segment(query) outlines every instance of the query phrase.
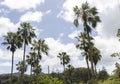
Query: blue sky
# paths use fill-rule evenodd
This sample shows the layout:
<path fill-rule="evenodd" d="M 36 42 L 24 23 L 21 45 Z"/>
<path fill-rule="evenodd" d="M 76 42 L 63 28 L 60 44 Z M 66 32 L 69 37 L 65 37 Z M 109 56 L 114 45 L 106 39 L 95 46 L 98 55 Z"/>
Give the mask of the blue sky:
<path fill-rule="evenodd" d="M 4 42 L 3 41 L 3 35 L 7 35 L 5 34 L 10 31 L 15 32 L 19 26 L 20 23 L 24 21 L 30 22 L 32 26 L 36 29 L 36 33 L 39 39 L 40 38 L 45 39 L 50 49 L 48 57 L 44 55 L 42 61 L 41 61 L 43 72 L 47 72 L 47 66 L 50 66 L 50 71 L 62 71 L 63 69 L 57 56 L 59 52 L 64 51 L 68 53 L 70 55 L 71 61 L 70 63 L 75 67 L 86 67 L 86 64 L 84 58 L 83 59 L 81 55 L 81 51 L 77 50 L 74 45 L 78 42 L 74 38 L 78 33 L 76 28 L 73 24 L 74 15 L 73 10 L 72 10 L 75 5 L 81 6 L 81 4 L 86 1 L 84 0 L 34 0 L 0 0 L 0 43 Z M 93 35 L 95 40 L 94 42 L 97 48 L 100 49 L 101 53 L 103 57 L 101 61 L 100 61 L 97 66 L 97 70 L 102 69 L 103 65 L 107 70 L 110 74 L 115 68 L 114 63 L 118 62 L 118 58 L 111 58 L 110 55 L 114 52 L 119 52 L 120 48 L 120 44 L 116 35 L 117 30 L 120 26 L 120 19 L 117 17 L 120 17 L 120 1 L 118 0 L 115 1 L 111 0 L 87 0 L 90 4 L 90 6 L 95 6 L 98 8 L 100 19 L 101 17 L 102 22 L 98 24 L 97 28 L 94 31 Z M 4 46 L 0 46 L 0 74 L 4 73 L 8 73 L 10 72 L 11 60 L 11 52 L 8 51 Z M 15 52 L 15 60 L 14 67 L 17 62 L 21 60 L 22 58 L 23 49 L 20 49 Z M 83 28 L 80 20 L 80 25 L 78 29 L 80 32 Z M 15 66 L 14 68 L 14 72 L 17 72 Z"/>

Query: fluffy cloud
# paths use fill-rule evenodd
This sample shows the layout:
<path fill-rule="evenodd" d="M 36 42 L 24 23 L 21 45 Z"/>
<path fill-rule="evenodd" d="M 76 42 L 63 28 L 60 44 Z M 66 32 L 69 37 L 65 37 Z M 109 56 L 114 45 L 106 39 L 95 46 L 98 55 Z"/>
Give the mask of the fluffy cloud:
<path fill-rule="evenodd" d="M 47 56 L 43 56 L 43 60 L 42 58 L 43 61 L 41 63 L 43 67 L 43 70 L 48 70 L 44 68 L 48 67 L 46 66 L 50 66 L 51 70 L 54 68 L 56 68 L 61 71 L 63 70 L 62 66 L 60 64 L 59 58 L 57 58 L 58 53 L 63 52 L 67 52 L 68 56 L 69 54 L 71 59 L 71 64 L 76 67 L 81 67 L 79 66 L 83 67 L 81 66 L 86 66 L 86 64 L 84 60 L 80 60 L 81 56 L 80 58 L 81 54 L 80 55 L 81 52 L 77 49 L 76 49 L 75 45 L 72 43 L 70 43 L 64 44 L 59 41 L 52 38 L 46 38 L 45 40 L 49 47 L 50 49 L 48 58 Z"/>
<path fill-rule="evenodd" d="M 5 17 L 0 17 L 0 38 L 3 34 L 4 36 L 7 32 L 12 31 L 13 32 L 17 30 L 17 28 L 16 24 L 12 23 L 10 19 Z"/>
<path fill-rule="evenodd" d="M 20 21 L 23 21 L 21 22 L 25 21 L 38 22 L 40 22 L 42 20 L 42 16 L 43 16 L 42 12 L 41 12 L 35 11 L 37 12 L 28 12 L 21 16 Z"/>
<path fill-rule="evenodd" d="M 103 38 L 99 36 L 94 37 L 95 39 L 95 44 L 98 49 L 100 49 L 102 57 L 101 61 L 99 62 L 97 67 L 98 69 L 103 67 L 104 66 L 110 74 L 115 68 L 113 67 L 115 67 L 115 63 L 120 61 L 119 60 L 116 56 L 116 58 L 111 57 L 111 53 L 112 54 L 115 52 L 119 52 L 120 48 L 120 43 L 117 38 Z"/>
<path fill-rule="evenodd" d="M 37 6 L 42 4 L 43 2 L 44 4 L 44 0 L 5 0 L 0 3 L 0 4 L 8 7 L 11 9 L 16 9 L 21 11 L 31 9 L 31 8 L 35 9 Z"/>
<path fill-rule="evenodd" d="M 74 37 L 77 37 L 81 31 L 80 30 L 78 31 L 74 31 L 70 34 L 68 36 L 69 38 L 74 39 L 76 38 Z"/>
<path fill-rule="evenodd" d="M 96 6 L 100 13 L 101 12 L 106 12 L 109 7 L 110 9 L 115 7 L 115 6 L 119 4 L 119 2 L 118 1 L 108 0 L 79 0 L 81 1 L 77 0 L 72 1 L 74 0 L 65 0 L 64 4 L 63 2 L 63 8 L 62 6 L 63 10 L 61 10 L 61 11 L 58 15 L 57 17 L 62 18 L 67 21 L 69 22 L 73 22 L 74 16 L 73 7 L 77 6 L 76 5 L 80 7 L 82 3 L 86 2 L 87 1 L 90 5 L 91 6 Z M 112 3 L 109 3 L 110 2 Z"/>
<path fill-rule="evenodd" d="M 12 53 L 10 51 L 6 51 L 6 49 L 4 52 L 1 48 L 0 51 L 0 57 L 1 59 L 0 60 L 6 60 L 10 61 L 12 59 L 11 55 L 12 57 Z M 14 55 L 14 60 L 18 60 L 22 59 L 23 54 L 22 56 L 23 52 L 23 50 L 16 50 L 15 54 Z"/>

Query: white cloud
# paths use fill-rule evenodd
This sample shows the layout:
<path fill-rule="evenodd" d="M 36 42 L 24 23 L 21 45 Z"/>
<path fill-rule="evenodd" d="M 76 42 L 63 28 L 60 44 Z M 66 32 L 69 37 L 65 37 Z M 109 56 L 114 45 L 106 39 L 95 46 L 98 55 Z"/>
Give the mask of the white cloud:
<path fill-rule="evenodd" d="M 13 32 L 17 30 L 17 28 L 16 24 L 15 24 L 12 22 L 11 21 L 9 18 L 4 17 L 0 17 L 0 38 L 3 34 L 4 36 L 7 32 L 12 31 Z"/>
<path fill-rule="evenodd" d="M 2 51 L 4 50 L 0 49 L 0 56 L 1 60 L 10 60 L 11 62 L 12 57 L 12 53 L 8 50 L 9 51 L 6 50 Z M 14 54 L 14 60 L 18 60 L 22 59 L 23 54 L 22 56 L 23 52 L 23 50 L 19 50 L 21 49 L 17 50 L 16 51 Z M 5 46 L 4 45 L 4 47 L 5 47 Z"/>
<path fill-rule="evenodd" d="M 41 12 L 35 11 L 37 12 L 28 12 L 21 16 L 20 21 L 24 22 L 25 21 L 38 22 L 40 22 L 41 21 L 43 16 L 42 12 Z"/>
<path fill-rule="evenodd" d="M 68 36 L 69 38 L 74 39 L 76 38 L 74 37 L 77 37 L 81 31 L 80 30 L 78 31 L 74 31 L 70 34 Z"/>
<path fill-rule="evenodd" d="M 1 14 L 7 15 L 10 11 L 9 11 L 5 9 L 1 8 L 0 11 Z"/>
<path fill-rule="evenodd" d="M 116 58 L 111 57 L 111 53 L 112 54 L 115 52 L 119 52 L 120 48 L 120 43 L 117 38 L 106 38 L 108 39 L 104 38 L 100 37 L 101 36 L 96 36 L 95 39 L 95 43 L 96 47 L 100 49 L 102 57 L 101 61 L 98 63 L 98 68 L 102 68 L 104 66 L 110 74 L 115 68 L 113 67 L 115 67 L 115 63 L 118 62 L 119 62 L 119 60 L 116 56 Z"/>
<path fill-rule="evenodd" d="M 10 62 L 6 62 L 4 63 L 0 63 L 0 67 L 10 67 L 11 65 L 11 63 Z"/>
<path fill-rule="evenodd" d="M 68 55 L 70 55 L 72 65 L 76 67 L 85 66 L 86 66 L 86 63 L 81 60 L 80 59 L 81 53 L 80 55 L 81 52 L 77 49 L 76 48 L 74 44 L 72 43 L 70 43 L 64 44 L 59 41 L 52 38 L 46 38 L 45 40 L 49 47 L 50 49 L 48 58 L 47 56 L 43 56 L 43 60 L 42 58 L 43 61 L 41 63 L 43 67 L 41 67 L 45 70 L 47 69 L 44 69 L 48 66 L 52 67 L 51 68 L 51 69 L 56 68 L 61 71 L 62 69 L 63 71 L 62 65 L 60 65 L 60 61 L 59 58 L 57 58 L 58 53 L 63 52 L 67 52 Z"/>
<path fill-rule="evenodd" d="M 16 9 L 21 11 L 28 10 L 32 8 L 35 9 L 37 6 L 42 4 L 43 2 L 44 4 L 44 0 L 5 0 L 0 3 L 0 4 L 8 7 L 11 9 Z"/>
<path fill-rule="evenodd" d="M 47 14 L 51 13 L 51 10 L 48 10 L 44 13 Z"/>
<path fill-rule="evenodd" d="M 87 1 L 90 5 L 91 6 L 96 6 L 99 12 L 105 12 L 109 7 L 110 9 L 113 8 L 118 4 L 120 4 L 118 1 L 108 0 L 73 0 L 75 1 L 71 0 L 65 0 L 65 2 L 63 4 L 63 10 L 61 10 L 61 11 L 58 15 L 57 17 L 62 18 L 66 21 L 71 22 L 73 22 L 74 18 L 73 6 L 74 8 L 76 5 L 80 7 L 81 7 L 81 4 Z"/>

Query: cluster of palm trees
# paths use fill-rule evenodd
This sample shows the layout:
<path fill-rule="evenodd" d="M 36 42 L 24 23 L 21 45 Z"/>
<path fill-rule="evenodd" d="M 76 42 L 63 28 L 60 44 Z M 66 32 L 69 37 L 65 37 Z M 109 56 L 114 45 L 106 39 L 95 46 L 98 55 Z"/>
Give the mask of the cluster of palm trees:
<path fill-rule="evenodd" d="M 49 50 L 48 46 L 45 42 L 45 40 L 39 39 L 40 40 L 35 40 L 33 41 L 34 38 L 36 38 L 35 29 L 33 29 L 33 27 L 29 24 L 31 23 L 24 22 L 22 24 L 21 22 L 19 29 L 18 27 L 18 31 L 14 33 L 12 32 L 8 32 L 6 36 L 4 36 L 4 42 L 2 44 L 8 47 L 6 48 L 12 52 L 12 60 L 11 75 L 11 84 L 12 84 L 13 76 L 13 70 L 14 58 L 14 54 L 16 50 L 17 49 L 22 47 L 22 45 L 24 49 L 23 54 L 23 60 L 19 62 L 17 62 L 19 63 L 15 65 L 17 65 L 17 71 L 18 69 L 21 74 L 21 84 L 23 84 L 24 78 L 24 74 L 27 68 L 27 64 L 31 66 L 31 76 L 33 71 L 35 75 L 39 75 L 40 71 L 41 71 L 41 67 L 40 67 L 39 63 L 41 59 L 41 55 L 42 53 L 48 55 L 48 50 Z M 26 56 L 26 47 L 30 44 L 32 44 L 33 48 L 32 46 L 31 51 L 28 56 L 27 54 Z"/>
<path fill-rule="evenodd" d="M 40 63 L 39 63 L 42 58 L 42 54 L 48 55 L 48 53 L 49 49 L 47 43 L 46 45 L 45 40 L 40 39 L 38 40 L 33 39 L 37 37 L 35 33 L 35 28 L 34 30 L 30 23 L 24 22 L 22 24 L 21 22 L 19 29 L 18 27 L 18 31 L 14 33 L 15 32 L 8 32 L 6 36 L 4 36 L 4 42 L 1 44 L 6 45 L 7 45 L 7 49 L 11 51 L 12 53 L 12 60 L 11 77 L 11 84 L 12 84 L 13 76 L 13 70 L 14 58 L 14 54 L 16 50 L 16 49 L 21 48 L 23 47 L 24 51 L 23 52 L 23 57 L 22 61 L 18 62 L 17 67 L 17 71 L 18 69 L 21 74 L 21 84 L 23 84 L 24 78 L 24 74 L 27 69 L 27 64 L 30 65 L 30 75 L 31 77 L 33 72 L 34 74 L 34 76 L 38 76 L 40 74 L 41 70 L 41 68 Z M 96 66 L 98 62 L 101 58 L 100 52 L 95 46 L 93 42 L 94 39 L 91 34 L 92 30 L 97 26 L 97 23 L 101 21 L 98 15 L 97 9 L 94 7 L 90 7 L 88 3 L 86 2 L 87 3 L 83 3 L 81 7 L 75 6 L 73 10 L 75 14 L 76 18 L 74 20 L 74 24 L 77 28 L 79 25 L 79 19 L 81 19 L 83 23 L 84 31 L 79 34 L 78 37 L 76 37 L 78 41 L 78 43 L 75 47 L 83 51 L 81 54 L 85 57 L 87 66 L 88 68 L 89 73 L 89 78 L 95 78 L 96 76 Z M 63 66 L 63 67 L 65 71 L 65 65 L 66 65 L 70 62 L 70 58 L 68 54 L 65 52 L 60 52 L 57 57 L 60 58 L 60 62 Z M 27 56 L 26 53 L 26 47 L 30 44 L 32 45 L 31 50 Z M 90 67 L 91 65 L 91 69 Z"/>
<path fill-rule="evenodd" d="M 92 30 L 96 27 L 98 22 L 101 22 L 100 17 L 99 19 L 98 13 L 96 7 L 90 7 L 88 3 L 86 1 L 85 4 L 84 2 L 80 8 L 77 6 L 74 7 L 73 10 L 75 14 L 74 24 L 77 28 L 79 25 L 79 19 L 81 19 L 83 24 L 84 30 L 84 31 L 79 34 L 78 37 L 76 37 L 78 41 L 78 44 L 75 46 L 79 49 L 83 50 L 82 55 L 85 56 L 86 61 L 89 73 L 88 72 L 90 80 L 91 78 L 95 78 L 96 72 L 96 66 L 98 62 L 101 58 L 100 52 L 95 46 L 93 42 L 94 39 L 91 34 Z M 90 67 L 89 65 L 91 65 L 91 69 Z M 91 73 L 91 77 L 90 75 Z"/>

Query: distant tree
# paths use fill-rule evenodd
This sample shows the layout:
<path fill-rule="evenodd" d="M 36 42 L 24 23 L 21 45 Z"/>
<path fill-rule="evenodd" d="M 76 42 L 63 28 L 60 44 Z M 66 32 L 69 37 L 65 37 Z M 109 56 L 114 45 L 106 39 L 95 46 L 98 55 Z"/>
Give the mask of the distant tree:
<path fill-rule="evenodd" d="M 109 76 L 106 70 L 107 69 L 102 68 L 104 69 L 98 72 L 98 80 L 102 80 L 102 81 L 106 80 Z"/>
<path fill-rule="evenodd" d="M 74 67 L 73 66 L 69 64 L 66 69 L 63 73 L 65 77 L 65 81 L 64 79 L 65 84 L 72 84 L 73 83 L 72 80 L 72 76 L 74 71 Z"/>
<path fill-rule="evenodd" d="M 8 32 L 6 36 L 4 36 L 4 42 L 2 44 L 8 47 L 6 48 L 12 52 L 12 60 L 11 73 L 11 84 L 12 84 L 13 78 L 13 70 L 14 58 L 14 54 L 17 48 L 20 48 L 22 45 L 18 38 L 17 34 L 12 32 Z"/>
<path fill-rule="evenodd" d="M 63 64 L 64 72 L 65 70 L 65 65 L 69 63 L 70 61 L 69 54 L 68 56 L 66 52 L 62 52 L 58 54 L 60 55 L 56 56 L 60 59 L 62 66 Z"/>
<path fill-rule="evenodd" d="M 18 27 L 17 35 L 18 33 L 20 40 L 21 38 L 21 42 L 23 42 L 24 49 L 23 56 L 23 63 L 24 61 L 23 65 L 25 62 L 25 58 L 26 54 L 25 56 L 26 48 L 26 47 L 30 42 L 31 44 L 32 39 L 36 37 L 35 32 L 35 28 L 34 30 L 30 23 L 24 22 L 22 24 L 21 22 L 19 29 Z M 24 72 L 23 72 L 21 81 L 23 81 L 24 77 Z M 24 64 L 23 67 L 24 69 Z"/>
<path fill-rule="evenodd" d="M 120 78 L 120 64 L 118 63 L 115 64 L 116 68 L 114 71 L 114 75 L 116 78 Z"/>

